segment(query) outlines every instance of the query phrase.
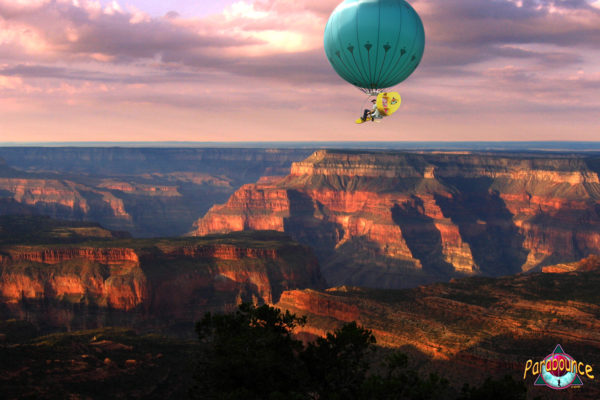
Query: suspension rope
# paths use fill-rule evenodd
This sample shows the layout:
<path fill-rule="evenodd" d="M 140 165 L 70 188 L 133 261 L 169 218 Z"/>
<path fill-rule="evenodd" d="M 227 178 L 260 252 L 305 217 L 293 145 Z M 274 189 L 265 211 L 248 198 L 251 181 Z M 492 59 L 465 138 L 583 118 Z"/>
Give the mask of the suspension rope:
<path fill-rule="evenodd" d="M 369 94 L 365 100 L 362 104 L 361 111 L 360 109 L 361 116 L 364 111 L 365 107 L 365 105 L 369 100 L 370 102 L 371 97 L 375 97 L 376 99 L 376 96 Z M 370 109 L 373 107 L 369 108 Z"/>

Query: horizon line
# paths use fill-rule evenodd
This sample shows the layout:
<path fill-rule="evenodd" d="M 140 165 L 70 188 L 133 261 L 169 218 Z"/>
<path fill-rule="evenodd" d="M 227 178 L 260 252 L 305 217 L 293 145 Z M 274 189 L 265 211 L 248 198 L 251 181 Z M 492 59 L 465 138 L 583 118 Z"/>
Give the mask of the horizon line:
<path fill-rule="evenodd" d="M 87 148 L 176 149 L 282 149 L 307 149 L 374 150 L 441 151 L 504 151 L 573 152 L 600 152 L 600 141 L 560 141 L 554 140 L 552 141 L 224 141 L 220 142 L 214 141 L 91 141 L 37 142 L 0 142 L 0 148 L 6 149 L 29 148 L 64 148 L 83 149 Z"/>

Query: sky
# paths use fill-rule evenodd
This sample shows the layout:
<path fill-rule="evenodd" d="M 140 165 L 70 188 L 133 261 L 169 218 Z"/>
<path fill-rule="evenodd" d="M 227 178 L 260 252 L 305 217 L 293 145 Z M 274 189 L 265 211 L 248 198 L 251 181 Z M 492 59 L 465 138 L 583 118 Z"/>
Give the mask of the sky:
<path fill-rule="evenodd" d="M 354 124 L 365 105 L 365 95 L 336 75 L 326 59 L 323 48 L 323 29 L 338 0 L 187 0 L 165 1 L 117 0 L 0 0 L 0 142 L 123 141 L 396 141 L 600 140 L 600 0 L 408 0 L 422 18 L 426 36 L 425 54 L 418 69 L 396 88 L 403 100 L 399 112 L 377 124 Z"/>

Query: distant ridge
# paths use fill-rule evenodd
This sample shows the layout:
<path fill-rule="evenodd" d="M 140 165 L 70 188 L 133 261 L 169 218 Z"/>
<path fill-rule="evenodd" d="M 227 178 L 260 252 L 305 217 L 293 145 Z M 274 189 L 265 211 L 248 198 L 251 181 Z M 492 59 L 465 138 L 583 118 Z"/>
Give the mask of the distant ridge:
<path fill-rule="evenodd" d="M 577 141 L 509 141 L 505 142 L 479 141 L 431 141 L 427 142 L 403 141 L 376 141 L 372 142 L 366 141 L 301 141 L 284 141 L 262 142 L 252 141 L 230 142 L 187 142 L 165 141 L 163 142 L 0 142 L 0 147 L 75 147 L 82 148 L 105 147 L 150 148 L 304 148 L 308 149 L 327 148 L 356 149 L 382 149 L 405 150 L 465 150 L 488 151 L 556 151 L 600 151 L 600 141 L 591 142 Z"/>

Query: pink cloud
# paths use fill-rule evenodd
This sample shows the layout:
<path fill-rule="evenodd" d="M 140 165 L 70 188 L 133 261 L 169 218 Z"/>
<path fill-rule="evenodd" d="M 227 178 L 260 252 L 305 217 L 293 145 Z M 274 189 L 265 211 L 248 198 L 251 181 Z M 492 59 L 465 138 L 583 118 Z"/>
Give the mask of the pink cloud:
<path fill-rule="evenodd" d="M 75 125 L 96 119 L 93 109 L 99 107 L 129 123 L 156 132 L 150 124 L 122 117 L 123 106 L 140 119 L 148 112 L 171 120 L 175 116 L 193 119 L 179 125 L 192 132 L 194 112 L 227 115 L 227 124 L 216 117 L 203 126 L 222 133 L 222 126 L 249 129 L 267 138 L 294 123 L 316 132 L 314 138 L 361 138 L 362 132 L 347 124 L 360 112 L 363 97 L 334 74 L 322 51 L 322 34 L 327 18 L 339 0 L 241 0 L 228 7 L 220 14 L 200 19 L 174 13 L 157 18 L 117 0 L 105 7 L 92 0 L 44 0 L 28 1 L 0 0 L 0 101 L 31 105 L 35 113 L 47 106 L 67 119 L 73 108 L 86 117 L 73 118 Z M 399 88 L 404 96 L 403 122 L 388 122 L 396 129 L 405 128 L 407 122 L 436 138 L 435 129 L 449 125 L 441 116 L 453 115 L 452 126 L 470 131 L 484 122 L 473 123 L 473 112 L 482 115 L 504 114 L 507 120 L 518 114 L 514 124 L 528 119 L 524 114 L 552 113 L 559 126 L 572 126 L 567 121 L 577 112 L 577 119 L 589 129 L 588 119 L 599 107 L 597 66 L 600 59 L 600 11 L 583 0 L 558 1 L 468 0 L 411 0 L 425 23 L 427 40 L 425 56 L 417 72 Z M 14 116 L 0 113 L 0 117 L 11 121 L 11 127 L 29 126 Z M 313 138 L 309 133 L 293 130 L 300 137 Z M 268 115 L 271 123 L 264 123 L 258 116 Z M 283 115 L 290 123 L 278 124 Z M 319 123 L 311 121 L 316 113 Z"/>

